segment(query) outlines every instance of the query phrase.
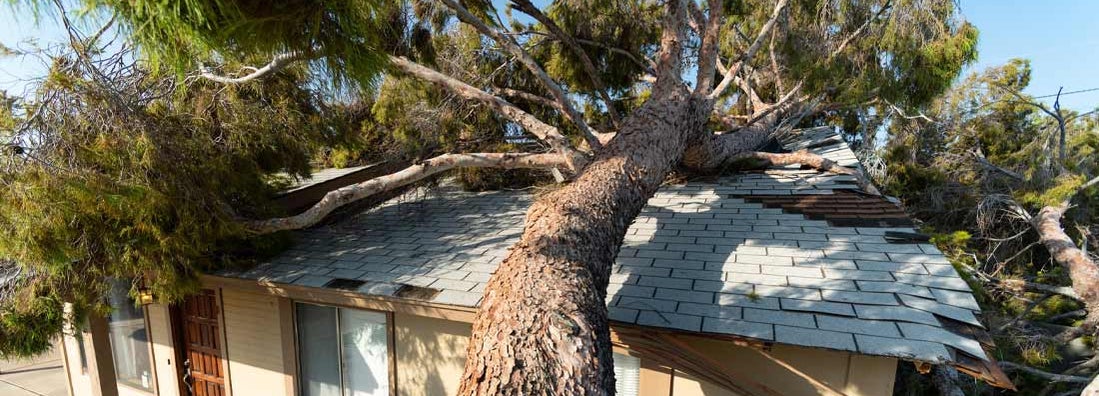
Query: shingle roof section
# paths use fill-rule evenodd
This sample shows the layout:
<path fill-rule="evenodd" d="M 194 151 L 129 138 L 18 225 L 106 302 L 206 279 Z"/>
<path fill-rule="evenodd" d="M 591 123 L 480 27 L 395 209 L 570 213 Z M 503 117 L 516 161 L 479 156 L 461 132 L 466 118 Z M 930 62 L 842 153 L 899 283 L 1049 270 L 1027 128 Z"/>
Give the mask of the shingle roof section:
<path fill-rule="evenodd" d="M 953 352 L 963 351 L 985 361 L 987 357 L 973 338 L 948 331 L 953 320 L 980 326 L 976 318 L 979 309 L 967 286 L 937 249 L 925 245 L 892 243 L 884 237 L 886 231 L 916 232 L 910 228 L 843 227 L 751 201 L 750 195 L 834 194 L 856 188 L 852 177 L 797 169 L 780 169 L 662 187 L 627 231 L 611 276 L 607 302 L 612 321 L 681 330 L 738 335 L 773 342 L 922 360 L 934 363 L 954 362 Z M 402 197 L 338 223 L 302 232 L 299 244 L 273 260 L 247 271 L 222 275 L 315 287 L 322 287 L 336 277 L 366 281 L 359 293 L 393 296 L 399 283 L 439 290 L 431 302 L 477 307 L 487 280 L 521 234 L 525 212 L 533 198 L 525 192 L 468 193 L 444 187 L 420 197 Z M 846 161 L 850 152 L 840 139 L 839 144 L 803 145 Z M 813 132 L 816 139 L 839 137 Z"/>

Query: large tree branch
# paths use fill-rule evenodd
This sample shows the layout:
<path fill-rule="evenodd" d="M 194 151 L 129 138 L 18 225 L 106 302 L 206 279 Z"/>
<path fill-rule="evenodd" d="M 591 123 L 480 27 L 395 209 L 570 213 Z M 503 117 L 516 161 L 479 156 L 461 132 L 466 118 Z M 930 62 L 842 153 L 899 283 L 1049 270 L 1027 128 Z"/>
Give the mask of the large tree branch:
<path fill-rule="evenodd" d="M 788 0 L 778 0 L 770 18 L 764 25 L 754 41 L 751 45 L 741 56 L 736 65 L 728 70 L 720 83 L 710 92 L 709 97 L 715 99 L 720 96 L 727 87 L 733 82 L 733 78 L 740 72 L 759 50 L 762 45 L 764 40 L 770 33 L 788 2 Z"/>
<path fill-rule="evenodd" d="M 655 76 L 656 80 L 652 89 L 653 97 L 662 98 L 678 94 L 685 89 L 682 79 L 682 66 L 681 62 L 685 43 L 688 41 L 687 29 L 689 14 L 687 3 L 695 0 L 672 0 L 667 2 L 665 6 L 666 10 L 661 22 L 662 26 L 660 48 L 657 54 L 657 64 Z"/>
<path fill-rule="evenodd" d="M 1039 240 L 1046 248 L 1055 261 L 1067 269 L 1072 283 L 1072 288 L 1079 297 L 1085 304 L 1089 313 L 1084 325 L 1084 331 L 1091 333 L 1095 331 L 1095 327 L 1099 322 L 1099 269 L 1089 256 L 1076 246 L 1072 240 L 1064 231 L 1061 224 L 1061 217 L 1068 208 L 1068 204 L 1057 206 L 1047 206 L 1041 209 L 1038 214 L 1031 219 L 1031 224 L 1039 235 Z"/>
<path fill-rule="evenodd" d="M 854 176 L 860 187 L 866 192 L 876 195 L 881 195 L 875 186 L 856 169 L 848 168 L 840 165 L 836 162 L 805 150 L 801 150 L 791 153 L 779 153 L 751 152 L 739 154 L 728 159 L 726 163 L 739 163 L 755 161 L 757 167 L 783 166 L 800 164 L 822 171 L 838 174 Z"/>
<path fill-rule="evenodd" d="M 464 7 L 456 0 L 442 0 L 442 2 L 454 11 L 460 20 L 470 25 L 483 34 L 491 38 L 527 68 L 566 110 L 565 115 L 580 129 L 588 143 L 594 149 L 598 149 L 602 146 L 597 137 L 598 133 L 587 124 L 583 117 L 575 108 L 565 92 L 546 72 L 536 60 L 512 38 L 500 31 L 489 26 Z"/>
<path fill-rule="evenodd" d="M 216 82 L 226 84 L 241 84 L 273 74 L 298 61 L 309 59 L 310 55 L 300 51 L 296 51 L 275 55 L 268 64 L 253 71 L 246 75 L 238 77 L 229 77 L 214 74 L 204 67 L 201 70 L 199 75 L 203 78 Z"/>
<path fill-rule="evenodd" d="M 478 89 L 459 80 L 411 61 L 404 57 L 390 56 L 390 62 L 395 68 L 415 77 L 438 85 L 460 97 L 484 103 L 500 114 L 521 126 L 539 139 L 549 144 L 551 148 L 563 154 L 571 161 L 579 160 L 580 156 L 570 145 L 566 137 L 559 132 L 557 128 L 543 122 L 537 118 L 501 98 Z M 570 168 L 575 169 L 579 168 L 580 164 L 570 162 Z"/>
<path fill-rule="evenodd" d="M 511 0 L 514 5 L 522 12 L 532 17 L 548 29 L 556 38 L 567 46 L 579 59 L 599 96 L 604 102 L 612 123 L 618 128 L 620 120 L 613 102 L 606 90 L 606 86 L 602 80 L 592 60 L 576 40 L 557 25 L 553 20 L 543 13 L 529 0 Z"/>
<path fill-rule="evenodd" d="M 379 193 L 402 187 L 439 173 L 460 167 L 497 168 L 504 169 L 527 168 L 553 168 L 567 165 L 566 156 L 559 154 L 499 153 L 471 153 L 467 154 L 445 154 L 424 161 L 392 174 L 376 178 L 328 192 L 320 201 L 304 212 L 294 216 L 250 222 L 246 225 L 256 233 L 264 234 L 282 231 L 306 228 L 317 224 L 333 211 L 343 206 Z"/>
<path fill-rule="evenodd" d="M 1044 378 L 1050 381 L 1057 382 L 1082 383 L 1087 383 L 1091 381 L 1091 379 L 1087 377 L 1081 377 L 1057 374 L 1036 369 L 1031 367 L 1004 361 L 1000 361 L 998 365 L 1005 370 L 1012 371 L 1019 371 Z"/>
<path fill-rule="evenodd" d="M 709 10 L 709 16 L 702 25 L 703 29 L 700 33 L 701 39 L 701 46 L 698 57 L 698 69 L 694 95 L 703 95 L 709 92 L 715 80 L 715 70 L 717 63 L 720 28 L 724 21 L 723 0 L 708 0 Z M 692 0 L 691 5 L 696 4 Z"/>

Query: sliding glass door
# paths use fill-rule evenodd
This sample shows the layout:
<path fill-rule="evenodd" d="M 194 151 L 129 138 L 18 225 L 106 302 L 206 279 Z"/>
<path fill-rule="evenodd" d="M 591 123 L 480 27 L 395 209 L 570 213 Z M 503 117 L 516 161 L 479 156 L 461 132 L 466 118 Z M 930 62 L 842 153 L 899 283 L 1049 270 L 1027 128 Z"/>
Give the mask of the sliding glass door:
<path fill-rule="evenodd" d="M 303 396 L 383 396 L 389 394 L 389 359 L 387 317 L 384 313 L 301 303 L 296 303 L 296 315 L 299 357 L 299 386 Z"/>

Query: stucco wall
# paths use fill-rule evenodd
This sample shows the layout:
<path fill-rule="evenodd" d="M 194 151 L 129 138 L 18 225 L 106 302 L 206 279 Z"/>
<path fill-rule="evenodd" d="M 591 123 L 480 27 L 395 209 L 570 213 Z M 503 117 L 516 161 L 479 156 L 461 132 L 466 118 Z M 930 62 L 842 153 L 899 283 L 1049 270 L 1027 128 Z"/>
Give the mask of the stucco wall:
<path fill-rule="evenodd" d="M 279 298 L 270 295 L 222 289 L 222 305 L 224 321 L 225 345 L 224 351 L 229 362 L 228 376 L 232 396 L 287 395 L 289 383 L 284 365 L 283 320 L 290 321 L 290 317 L 283 318 Z"/>
<path fill-rule="evenodd" d="M 397 365 L 398 393 L 404 396 L 418 396 L 453 395 L 457 393 L 459 380 L 463 370 L 466 350 L 471 329 L 471 324 L 397 313 L 394 317 L 395 350 Z"/>

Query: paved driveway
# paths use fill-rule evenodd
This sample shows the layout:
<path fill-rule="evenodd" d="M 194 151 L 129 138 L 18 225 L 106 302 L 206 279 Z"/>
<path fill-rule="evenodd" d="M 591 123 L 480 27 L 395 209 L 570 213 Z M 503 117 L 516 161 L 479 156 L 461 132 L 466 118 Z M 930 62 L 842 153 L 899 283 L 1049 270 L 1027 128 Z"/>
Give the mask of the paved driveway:
<path fill-rule="evenodd" d="M 0 395 L 9 396 L 68 396 L 65 377 L 63 372 L 60 348 L 55 348 L 55 350 L 33 359 L 25 360 L 0 360 Z"/>

